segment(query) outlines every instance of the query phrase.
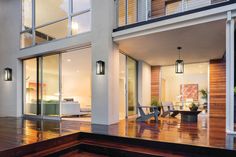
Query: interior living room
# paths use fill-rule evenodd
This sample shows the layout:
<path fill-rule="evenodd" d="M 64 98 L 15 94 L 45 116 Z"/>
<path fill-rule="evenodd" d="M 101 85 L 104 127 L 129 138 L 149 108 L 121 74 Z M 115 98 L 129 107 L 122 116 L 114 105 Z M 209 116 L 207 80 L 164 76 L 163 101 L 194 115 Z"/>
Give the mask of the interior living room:
<path fill-rule="evenodd" d="M 27 59 L 23 61 L 24 73 L 24 116 L 44 116 L 48 117 L 61 118 L 65 120 L 91 121 L 91 48 L 83 48 L 79 49 L 69 50 L 56 54 Z"/>

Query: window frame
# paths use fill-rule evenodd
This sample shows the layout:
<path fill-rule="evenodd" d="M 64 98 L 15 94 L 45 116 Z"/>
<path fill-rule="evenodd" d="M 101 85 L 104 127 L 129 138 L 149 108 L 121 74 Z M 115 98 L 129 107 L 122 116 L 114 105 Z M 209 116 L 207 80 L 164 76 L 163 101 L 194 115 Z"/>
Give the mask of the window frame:
<path fill-rule="evenodd" d="M 79 11 L 73 13 L 73 0 L 68 0 L 68 13 L 66 17 L 62 18 L 52 21 L 46 23 L 38 26 L 36 26 L 36 0 L 31 0 L 32 10 L 32 28 L 30 28 L 22 30 L 23 26 L 23 22 L 22 20 L 23 14 L 24 0 L 21 0 L 21 25 L 20 38 L 21 36 L 21 35 L 28 32 L 32 32 L 32 45 L 26 47 L 22 47 L 22 42 L 20 39 L 20 49 L 23 49 L 31 47 L 38 45 L 47 43 L 53 41 L 67 38 L 73 36 L 79 35 L 80 33 L 72 35 L 72 18 L 76 16 L 78 16 L 91 12 L 91 9 L 92 3 L 91 5 L 91 0 L 89 0 L 90 6 L 90 8 L 85 10 Z M 67 36 L 63 38 L 58 39 L 50 40 L 37 44 L 36 39 L 36 30 L 50 25 L 55 24 L 64 20 L 68 20 Z M 90 26 L 90 31 L 91 29 L 91 25 Z M 81 32 L 84 33 L 86 32 Z M 91 18 L 89 19 L 91 20 Z M 89 22 L 91 23 L 91 21 Z"/>

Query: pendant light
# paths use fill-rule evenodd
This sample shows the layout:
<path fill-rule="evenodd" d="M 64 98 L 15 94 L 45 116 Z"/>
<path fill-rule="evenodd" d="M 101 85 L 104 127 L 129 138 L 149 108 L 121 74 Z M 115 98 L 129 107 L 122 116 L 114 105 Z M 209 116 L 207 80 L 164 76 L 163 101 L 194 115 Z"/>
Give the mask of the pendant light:
<path fill-rule="evenodd" d="M 179 53 L 179 57 L 176 61 L 175 66 L 175 70 L 176 74 L 183 74 L 184 72 L 184 62 L 185 61 L 181 60 L 180 56 L 180 52 L 182 48 L 183 47 L 177 47 Z"/>

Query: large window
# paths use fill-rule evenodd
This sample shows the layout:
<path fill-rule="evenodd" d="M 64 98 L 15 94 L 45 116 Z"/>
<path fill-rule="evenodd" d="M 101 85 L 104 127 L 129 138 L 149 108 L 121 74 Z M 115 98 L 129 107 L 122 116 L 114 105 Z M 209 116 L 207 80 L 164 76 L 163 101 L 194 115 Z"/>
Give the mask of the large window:
<path fill-rule="evenodd" d="M 60 116 L 86 116 L 86 118 L 89 118 L 91 114 L 91 93 L 92 95 L 91 86 L 92 65 L 91 58 L 91 51 L 90 47 L 85 49 L 80 49 L 69 51 L 65 53 L 49 55 L 25 60 L 23 62 L 23 72 L 24 84 L 23 88 L 24 92 L 24 115 L 30 116 L 34 116 L 56 118 Z"/>
<path fill-rule="evenodd" d="M 21 48 L 23 48 L 36 45 L 41 43 L 59 39 L 65 38 L 72 35 L 76 35 L 82 33 L 87 32 L 91 30 L 91 14 L 90 9 L 91 7 L 90 0 L 22 0 L 22 26 L 21 33 L 20 38 L 21 36 Z"/>

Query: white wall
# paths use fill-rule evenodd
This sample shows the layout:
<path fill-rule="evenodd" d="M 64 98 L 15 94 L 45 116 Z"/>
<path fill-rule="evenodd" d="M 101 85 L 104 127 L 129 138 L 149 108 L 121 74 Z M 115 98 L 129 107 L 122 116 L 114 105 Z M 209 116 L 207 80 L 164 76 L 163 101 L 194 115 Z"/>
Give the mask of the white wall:
<path fill-rule="evenodd" d="M 151 104 L 151 66 L 148 64 L 142 61 L 139 61 L 138 64 L 138 100 L 141 105 L 148 106 Z"/>
<path fill-rule="evenodd" d="M 101 124 L 110 124 L 118 122 L 119 118 L 119 106 L 118 108 L 119 100 L 119 57 L 116 45 L 112 42 L 112 32 L 115 20 L 114 13 L 114 1 L 108 0 L 92 1 L 92 31 L 68 38 L 46 43 L 33 47 L 20 50 L 20 42 L 19 35 L 21 27 L 21 0 L 1 0 L 0 3 L 0 54 L 0 78 L 0 116 L 22 116 L 22 86 L 21 73 L 22 75 L 21 62 L 16 58 L 28 58 L 33 56 L 46 54 L 65 49 L 82 46 L 86 46 L 92 44 L 92 96 L 92 101 L 93 105 L 92 114 L 92 123 Z M 106 64 L 106 74 L 103 76 L 96 75 L 96 61 L 103 60 Z M 3 70 L 5 67 L 9 67 L 13 69 L 13 82 L 7 82 L 3 81 Z"/>
<path fill-rule="evenodd" d="M 119 52 L 115 44 L 113 43 L 111 34 L 112 34 L 113 29 L 115 21 L 114 10 L 114 1 L 108 0 L 100 0 L 98 1 L 94 0 L 92 4 L 92 70 L 93 68 L 92 75 L 92 123 L 97 124 L 103 124 L 107 125 L 119 122 Z M 105 75 L 96 75 L 96 61 L 101 60 L 105 62 Z"/>
<path fill-rule="evenodd" d="M 0 36 L 0 117 L 11 116 L 20 116 L 22 111 L 21 88 L 21 66 L 20 62 L 16 58 L 16 54 L 19 53 L 19 36 L 21 19 L 20 14 L 20 9 L 21 1 L 17 0 L 0 0 L 0 29 L 1 27 Z M 4 69 L 5 67 L 13 68 L 13 81 L 7 82 L 3 80 Z"/>

